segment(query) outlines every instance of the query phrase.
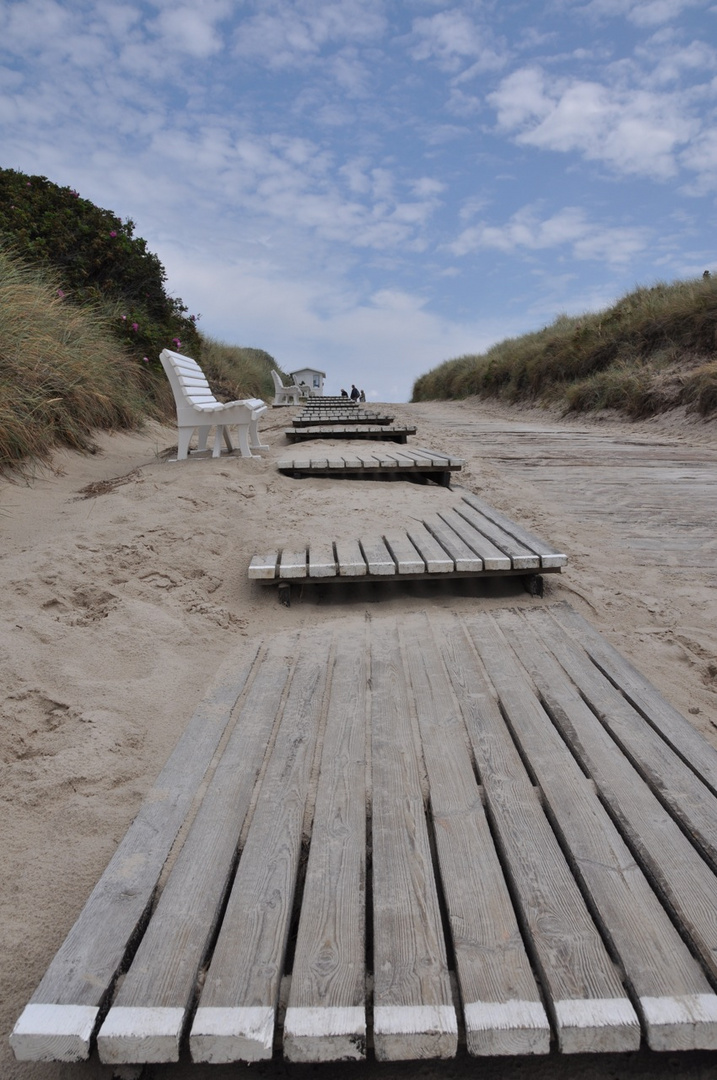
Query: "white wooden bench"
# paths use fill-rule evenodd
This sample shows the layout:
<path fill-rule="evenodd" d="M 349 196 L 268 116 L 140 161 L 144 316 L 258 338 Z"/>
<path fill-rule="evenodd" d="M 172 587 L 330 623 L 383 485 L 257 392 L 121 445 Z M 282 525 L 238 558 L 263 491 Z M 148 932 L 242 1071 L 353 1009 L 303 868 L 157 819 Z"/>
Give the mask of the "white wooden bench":
<path fill-rule="evenodd" d="M 202 370 L 195 360 L 165 348 L 160 355 L 160 360 L 167 375 L 174 395 L 177 412 L 178 438 L 177 460 L 184 460 L 188 457 L 190 440 L 194 431 L 198 434 L 197 452 L 205 451 L 210 428 L 215 427 L 215 437 L 212 457 L 220 457 L 222 437 L 229 451 L 234 450 L 228 428 L 236 427 L 240 453 L 244 457 L 258 456 L 252 452 L 270 448 L 260 443 L 257 428 L 258 420 L 268 407 L 261 399 L 254 398 L 222 403 L 215 397 Z"/>
<path fill-rule="evenodd" d="M 271 373 L 275 388 L 274 407 L 279 406 L 296 405 L 300 403 L 300 399 L 302 395 L 302 391 L 300 387 L 295 385 L 285 386 L 276 370 L 272 369 Z"/>

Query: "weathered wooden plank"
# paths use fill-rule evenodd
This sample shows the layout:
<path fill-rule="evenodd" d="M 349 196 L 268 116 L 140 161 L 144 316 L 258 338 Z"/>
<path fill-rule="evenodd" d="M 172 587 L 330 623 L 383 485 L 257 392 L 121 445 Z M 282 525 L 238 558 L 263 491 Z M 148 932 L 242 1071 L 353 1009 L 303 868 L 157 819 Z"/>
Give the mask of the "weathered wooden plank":
<path fill-rule="evenodd" d="M 717 879 L 679 826 L 645 783 L 583 700 L 578 690 L 570 685 L 555 661 L 543 656 L 541 664 L 532 673 L 554 721 L 576 756 L 596 784 L 602 799 L 629 845 L 633 855 L 674 915 L 708 970 L 717 976 Z"/>
<path fill-rule="evenodd" d="M 452 530 L 446 522 L 437 515 L 430 515 L 424 519 L 424 525 L 446 551 L 453 560 L 456 572 L 480 572 L 483 568 L 483 561 L 462 539 L 459 535 Z"/>
<path fill-rule="evenodd" d="M 259 645 L 245 649 L 240 659 L 235 655 L 220 668 L 212 688 L 195 713 L 77 919 L 14 1028 L 10 1041 L 17 1060 L 70 1061 L 84 1060 L 89 1056 L 90 1040 L 101 1008 L 151 903 L 163 866 L 226 728 L 234 706 L 253 672 Z"/>
<path fill-rule="evenodd" d="M 696 730 L 660 693 L 645 677 L 584 619 L 567 604 L 557 604 L 552 609 L 554 616 L 581 644 L 593 661 L 620 690 L 629 701 L 695 771 L 713 792 L 717 793 L 717 751 Z"/>
<path fill-rule="evenodd" d="M 179 1061 L 180 1039 L 196 988 L 197 977 L 216 928 L 221 906 L 233 872 L 240 835 L 291 670 L 286 658 L 296 650 L 297 635 L 283 635 L 271 642 L 242 705 L 233 730 L 212 777 L 200 807 L 166 883 L 142 941 L 97 1037 L 99 1057 L 105 1064 Z"/>
<path fill-rule="evenodd" d="M 456 512 L 462 517 L 474 528 L 500 550 L 510 557 L 513 569 L 529 569 L 536 570 L 540 568 L 540 557 L 530 549 L 470 506 L 463 502 L 455 507 Z"/>
<path fill-rule="evenodd" d="M 290 1061 L 322 1061 L 364 1059 L 366 1050 L 365 981 L 366 777 L 367 642 L 345 634 L 337 640 L 323 743 L 310 849 L 284 1031 L 284 1053 Z"/>
<path fill-rule="evenodd" d="M 316 739 L 322 718 L 330 635 L 327 631 L 303 632 L 301 642 L 301 652 L 294 671 L 273 750 L 262 783 L 254 813 L 190 1033 L 190 1049 L 193 1060 L 213 1063 L 261 1060 L 271 1058 L 275 1014 L 298 871 L 303 824 Z"/>
<path fill-rule="evenodd" d="M 717 799 L 707 786 L 644 719 L 590 660 L 584 651 L 551 616 L 548 610 L 536 612 L 535 625 L 539 627 L 543 640 L 599 719 L 651 789 L 682 827 L 710 864 L 713 871 L 717 869 Z"/>
<path fill-rule="evenodd" d="M 659 1022 L 654 1014 L 659 1010 L 642 1009 L 648 1044 L 655 1050 L 710 1049 L 717 1047 L 717 999 L 701 969 L 689 951 L 632 854 L 595 790 L 538 700 L 525 672 L 529 671 L 553 718 L 574 749 L 592 744 L 591 731 L 600 725 L 558 664 L 537 639 L 532 625 L 515 613 L 499 611 L 493 620 L 504 630 L 521 660 L 521 668 L 505 640 L 501 686 L 496 686 L 514 732 L 541 787 L 576 870 L 590 896 L 596 917 L 619 957 L 628 983 L 641 1001 L 661 1002 Z M 670 1016 L 670 1002 L 700 999 L 701 1015 L 685 1026 L 676 1010 Z M 683 836 L 683 842 L 695 861 L 699 858 Z M 643 788 L 639 777 L 632 773 L 632 785 Z M 667 830 L 664 838 L 668 845 L 675 839 Z M 599 776 L 589 772 L 602 791 Z M 616 766 L 614 752 L 609 757 Z"/>
<path fill-rule="evenodd" d="M 340 576 L 347 576 L 351 577 L 362 576 L 367 573 L 367 566 L 358 541 L 336 541 L 335 545 L 337 562 Z"/>
<path fill-rule="evenodd" d="M 313 540 L 309 542 L 308 555 L 308 577 L 313 578 L 331 578 L 337 574 L 337 564 L 333 544 L 329 541 Z"/>
<path fill-rule="evenodd" d="M 425 526 L 420 523 L 413 523 L 407 530 L 407 537 L 415 547 L 425 563 L 426 571 L 430 573 L 449 573 L 454 571 L 455 567 L 454 561 L 446 552 Z"/>
<path fill-rule="evenodd" d="M 421 447 L 415 447 L 413 448 L 416 452 L 428 454 L 434 458 L 438 458 L 447 462 L 451 468 L 459 469 L 465 464 L 465 460 L 445 453 Z"/>
<path fill-rule="evenodd" d="M 405 443 L 407 436 L 415 434 L 417 428 L 406 426 L 379 426 L 367 425 L 363 426 L 354 424 L 332 427 L 322 427 L 299 429 L 285 429 L 284 434 L 289 441 L 298 441 L 312 439 L 341 439 L 345 438 L 362 439 L 375 439 L 381 441 L 395 441 Z"/>
<path fill-rule="evenodd" d="M 470 636 L 458 621 L 441 636 L 440 646 L 467 728 L 501 858 L 540 975 L 543 989 L 549 998 L 560 1049 L 565 1053 L 637 1049 L 640 1039 L 639 1023 L 543 809 L 538 790 L 532 784 L 499 709 L 493 691 L 477 661 L 476 650 L 487 665 L 488 677 L 501 685 L 502 650 L 496 644 L 490 620 L 473 618 L 466 622 Z"/>
<path fill-rule="evenodd" d="M 378 538 L 369 541 L 361 540 L 360 545 L 369 573 L 384 576 L 396 575 L 397 571 L 397 566 L 383 539 Z"/>
<path fill-rule="evenodd" d="M 453 1056 L 457 1049 L 457 1021 L 452 1000 L 448 968 L 419 775 L 417 739 L 411 725 L 403 666 L 394 631 L 374 623 L 371 635 L 371 700 L 373 827 L 372 839 L 373 863 L 374 1045 L 377 1058 L 384 1061 Z"/>
<path fill-rule="evenodd" d="M 405 532 L 396 530 L 385 534 L 383 538 L 397 565 L 399 574 L 412 574 L 425 572 L 426 568 L 425 562 L 411 542 Z"/>
<path fill-rule="evenodd" d="M 464 501 L 517 540 L 540 556 L 542 567 L 557 567 L 567 564 L 567 556 L 508 517 L 474 494 L 463 494 Z"/>
<path fill-rule="evenodd" d="M 479 532 L 459 514 L 454 508 L 445 512 L 440 512 L 439 516 L 450 529 L 476 554 L 480 557 L 485 571 L 496 570 L 507 570 L 513 568 L 513 563 L 509 555 L 505 553 Z"/>
<path fill-rule="evenodd" d="M 279 561 L 279 553 L 276 551 L 266 555 L 254 555 L 250 562 L 248 573 L 249 579 L 270 580 L 275 578 Z"/>
<path fill-rule="evenodd" d="M 283 579 L 301 579 L 307 577 L 307 549 L 306 547 L 296 550 L 288 550 L 284 549 L 281 554 L 278 571 L 278 576 Z"/>
<path fill-rule="evenodd" d="M 475 778 L 465 724 L 457 706 L 426 615 L 400 620 L 400 636 L 419 724 L 429 784 L 431 812 L 442 883 L 452 935 L 469 1053 L 476 1055 L 546 1054 L 550 1047 L 550 1027 L 530 965 Z"/>

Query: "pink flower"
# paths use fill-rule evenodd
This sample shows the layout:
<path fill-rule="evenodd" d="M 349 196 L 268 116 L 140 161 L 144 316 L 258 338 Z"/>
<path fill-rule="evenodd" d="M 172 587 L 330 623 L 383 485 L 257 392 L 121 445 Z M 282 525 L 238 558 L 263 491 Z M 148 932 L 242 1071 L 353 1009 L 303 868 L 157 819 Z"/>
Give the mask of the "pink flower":
<path fill-rule="evenodd" d="M 63 290 L 58 288 L 57 291 L 57 295 L 60 300 L 64 299 L 66 294 Z"/>
<path fill-rule="evenodd" d="M 149 359 L 145 356 L 144 358 L 143 356 L 143 362 L 148 363 L 149 363 Z"/>
<path fill-rule="evenodd" d="M 174 337 L 173 342 L 176 347 L 177 348 L 181 347 L 181 343 L 180 339 Z"/>
<path fill-rule="evenodd" d="M 127 316 L 123 314 L 121 317 L 122 320 L 125 321 L 126 321 Z"/>
<path fill-rule="evenodd" d="M 133 322 L 131 327 L 134 332 L 137 332 L 138 330 L 138 323 L 134 322 Z"/>
<path fill-rule="evenodd" d="M 116 238 L 117 234 L 118 233 L 114 230 L 112 230 L 111 232 L 110 230 L 109 236 L 112 238 Z"/>

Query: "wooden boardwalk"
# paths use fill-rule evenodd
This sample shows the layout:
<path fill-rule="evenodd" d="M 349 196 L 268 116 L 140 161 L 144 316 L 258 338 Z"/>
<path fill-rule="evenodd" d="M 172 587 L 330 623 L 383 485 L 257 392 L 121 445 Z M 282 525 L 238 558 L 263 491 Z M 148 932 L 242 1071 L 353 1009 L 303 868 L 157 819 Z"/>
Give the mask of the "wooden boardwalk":
<path fill-rule="evenodd" d="M 313 439 L 368 439 L 381 442 L 390 441 L 406 444 L 408 435 L 414 435 L 417 430 L 415 426 L 395 426 L 391 424 L 365 423 L 357 422 L 353 417 L 349 423 L 342 424 L 336 423 L 332 420 L 321 426 L 298 427 L 286 429 L 284 433 L 289 442 Z"/>
<path fill-rule="evenodd" d="M 444 486 L 449 486 L 451 474 L 461 469 L 465 461 L 458 458 L 428 449 L 411 447 L 401 451 L 379 449 L 363 453 L 357 450 L 350 453 L 333 451 L 308 458 L 287 457 L 278 461 L 277 470 L 295 477 L 317 476 L 322 477 L 354 477 L 379 478 L 388 477 L 408 479 L 429 479 Z"/>
<path fill-rule="evenodd" d="M 465 495 L 455 508 L 439 514 L 431 514 L 406 529 L 344 541 L 321 540 L 299 548 L 276 550 L 252 557 L 248 572 L 249 579 L 277 584 L 295 581 L 305 584 L 355 581 L 427 578 L 437 576 L 445 580 L 447 575 L 467 576 L 536 575 L 559 572 L 567 562 L 566 555 L 508 518 L 475 495 Z"/>
<path fill-rule="evenodd" d="M 81 1060 L 96 1046 L 104 1063 L 175 1062 L 184 1046 L 198 1062 L 256 1061 L 282 1055 L 292 1061 L 450 1057 L 462 1041 L 473 1055 L 630 1052 L 644 1042 L 654 1050 L 717 1049 L 717 752 L 619 654 L 567 605 L 456 615 L 442 611 L 338 623 L 271 636 L 228 665 L 191 722 L 14 1030 L 10 1040 L 20 1060 Z"/>

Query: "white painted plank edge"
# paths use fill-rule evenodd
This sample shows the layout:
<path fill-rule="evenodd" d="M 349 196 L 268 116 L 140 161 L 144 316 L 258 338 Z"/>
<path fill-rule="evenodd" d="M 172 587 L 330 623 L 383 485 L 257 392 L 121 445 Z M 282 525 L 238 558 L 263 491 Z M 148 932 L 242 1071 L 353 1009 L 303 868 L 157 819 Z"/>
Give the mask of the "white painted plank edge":
<path fill-rule="evenodd" d="M 251 560 L 248 572 L 249 579 L 270 580 L 275 579 L 279 555 L 277 551 L 267 555 L 254 555 Z"/>
<path fill-rule="evenodd" d="M 466 1040 L 469 1052 L 499 1056 L 533 1054 L 548 1054 L 550 1047 L 550 1025 L 544 1008 L 541 1002 L 512 1000 L 507 1002 L 467 1002 L 463 1008 L 466 1033 Z"/>
<path fill-rule="evenodd" d="M 460 538 L 466 545 L 480 557 L 483 563 L 483 568 L 487 571 L 514 569 L 512 559 L 478 531 L 454 509 L 444 512 L 439 512 L 439 516 Z"/>
<path fill-rule="evenodd" d="M 284 550 L 281 555 L 278 576 L 282 579 L 301 579 L 307 577 L 307 550 L 304 548 L 294 551 L 288 551 Z"/>
<path fill-rule="evenodd" d="M 427 572 L 432 573 L 449 573 L 454 571 L 455 567 L 454 561 L 445 551 L 440 544 L 423 524 L 416 523 L 407 530 L 408 538 L 414 545 L 425 562 Z"/>
<path fill-rule="evenodd" d="M 131 1062 L 175 1062 L 179 1060 L 179 1043 L 186 1015 L 185 1008 L 165 1007 L 130 1007 L 115 1006 L 110 1011 L 98 1035 L 98 1048 L 102 1062 L 108 1064 Z"/>
<path fill-rule="evenodd" d="M 191 1060 L 215 1064 L 245 1061 L 267 1060 L 271 1058 L 274 1032 L 274 1009 L 266 1006 L 253 1007 L 199 1007 L 195 1015 L 190 1040 Z"/>
<path fill-rule="evenodd" d="M 337 570 L 336 559 L 332 543 L 327 541 L 310 541 L 308 551 L 308 574 L 310 578 L 323 578 L 336 576 Z"/>
<path fill-rule="evenodd" d="M 395 575 L 397 571 L 397 566 L 385 543 L 380 537 L 372 541 L 360 540 L 360 546 L 367 564 L 369 573 L 378 575 L 387 576 Z"/>
<path fill-rule="evenodd" d="M 75 1005 L 29 1003 L 15 1025 L 9 1040 L 17 1061 L 51 1061 L 74 1062 L 87 1059 L 89 1043 L 99 1011 L 98 1007 Z"/>
<path fill-rule="evenodd" d="M 288 1007 L 284 1027 L 284 1044 L 286 1049 L 290 1049 L 289 1060 L 296 1062 L 310 1062 L 360 1060 L 365 1060 L 366 1021 L 364 1007 Z"/>
<path fill-rule="evenodd" d="M 558 1026 L 560 1049 L 563 1053 L 608 1052 L 617 1048 L 624 1049 L 623 1039 L 632 1037 L 635 1050 L 639 1044 L 640 1031 L 638 1020 L 630 1000 L 626 998 L 612 998 L 570 999 L 554 1002 L 554 1008 Z"/>
<path fill-rule="evenodd" d="M 422 573 L 426 570 L 425 562 L 409 539 L 405 532 L 394 531 L 384 535 L 383 539 L 396 562 L 399 574 Z"/>
<path fill-rule="evenodd" d="M 373 1037 L 381 1043 L 380 1060 L 407 1060 L 428 1057 L 442 1059 L 454 1057 L 456 1052 L 457 1020 L 454 1007 L 447 1005 L 419 1005 L 415 1006 L 377 1006 L 374 1010 Z"/>
<path fill-rule="evenodd" d="M 567 561 L 567 555 L 561 552 L 552 545 L 544 541 L 522 526 L 511 520 L 508 516 L 497 510 L 476 495 L 466 494 L 462 496 L 466 503 L 471 506 L 522 543 L 529 547 L 541 557 L 541 565 L 545 567 L 555 567 L 565 565 Z"/>
<path fill-rule="evenodd" d="M 648 1044 L 652 1050 L 673 1050 L 676 1046 L 684 1050 L 715 1049 L 715 1040 L 717 1033 L 717 994 L 695 994 L 672 997 L 639 997 L 639 1003 L 649 1029 Z"/>
<path fill-rule="evenodd" d="M 359 541 L 336 541 L 336 556 L 339 568 L 339 576 L 364 576 L 367 572 L 367 566 L 359 545 Z"/>
<path fill-rule="evenodd" d="M 483 568 L 483 561 L 476 553 L 472 551 L 461 537 L 451 529 L 447 523 L 437 515 L 425 518 L 423 524 L 453 558 L 456 572 L 480 572 Z"/>

